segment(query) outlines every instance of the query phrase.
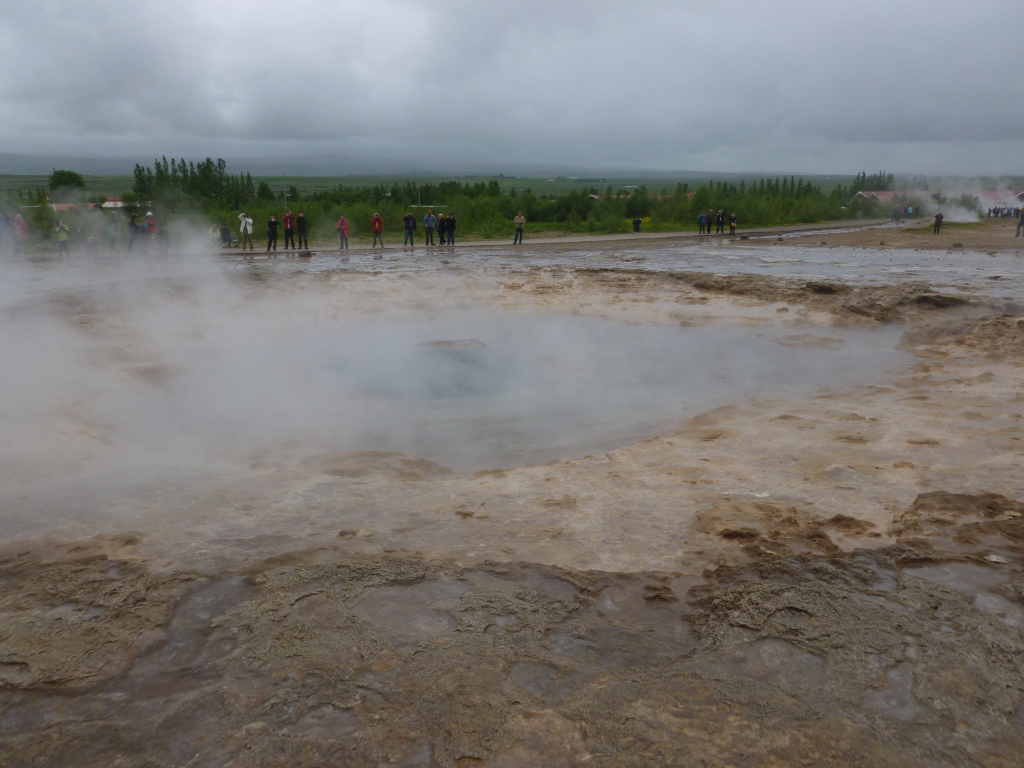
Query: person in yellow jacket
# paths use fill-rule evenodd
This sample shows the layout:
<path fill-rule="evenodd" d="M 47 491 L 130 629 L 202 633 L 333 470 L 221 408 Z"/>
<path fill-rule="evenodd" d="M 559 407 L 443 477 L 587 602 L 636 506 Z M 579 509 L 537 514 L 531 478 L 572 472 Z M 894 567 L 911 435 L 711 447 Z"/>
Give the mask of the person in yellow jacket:
<path fill-rule="evenodd" d="M 69 255 L 68 243 L 70 231 L 68 225 L 64 224 L 62 220 L 58 219 L 57 223 L 54 230 L 58 247 L 58 255 L 65 256 Z"/>

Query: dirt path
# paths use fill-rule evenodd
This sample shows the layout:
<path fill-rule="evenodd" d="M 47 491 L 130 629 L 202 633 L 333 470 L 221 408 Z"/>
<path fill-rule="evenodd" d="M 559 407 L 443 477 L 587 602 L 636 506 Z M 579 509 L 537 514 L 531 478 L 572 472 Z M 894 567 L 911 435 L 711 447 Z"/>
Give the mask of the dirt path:
<path fill-rule="evenodd" d="M 701 235 L 694 231 L 624 233 L 600 235 L 572 234 L 557 232 L 542 232 L 528 236 L 525 244 L 531 247 L 549 245 L 658 241 L 682 239 L 687 241 L 724 240 L 734 237 L 738 238 L 811 231 L 842 229 L 853 227 L 860 228 L 888 227 L 887 220 L 855 220 L 808 224 L 753 228 L 739 228 L 735 236 L 725 235 Z M 504 239 L 460 239 L 453 248 L 505 247 L 511 243 Z M 309 250 L 313 253 L 338 251 L 331 245 L 313 243 L 314 247 Z M 426 249 L 443 253 L 446 246 L 435 246 L 428 249 L 418 237 L 416 249 Z M 396 236 L 386 249 L 390 251 L 404 251 Z M 367 243 L 351 244 L 350 250 L 374 250 Z M 235 249 L 226 249 L 222 255 L 238 255 L 242 252 Z M 254 258 L 262 258 L 267 255 L 258 249 L 252 253 Z M 278 257 L 283 258 L 286 252 L 278 251 Z"/>
<path fill-rule="evenodd" d="M 825 235 L 811 235 L 785 238 L 786 244 L 808 247 L 823 247 L 848 246 L 870 248 L 947 250 L 968 250 L 986 252 L 1012 251 L 1024 254 L 1024 237 L 1016 237 L 1016 222 L 1012 219 L 985 219 L 977 223 L 963 224 L 952 222 L 944 223 L 939 235 L 934 235 L 931 221 L 924 220 L 886 227 L 880 231 L 869 229 L 847 232 L 836 232 Z"/>

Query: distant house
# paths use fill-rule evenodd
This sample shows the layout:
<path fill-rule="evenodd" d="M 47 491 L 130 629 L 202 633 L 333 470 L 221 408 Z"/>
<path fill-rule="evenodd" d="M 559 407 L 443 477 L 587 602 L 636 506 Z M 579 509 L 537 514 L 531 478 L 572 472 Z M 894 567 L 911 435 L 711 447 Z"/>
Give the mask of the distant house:
<path fill-rule="evenodd" d="M 118 209 L 126 207 L 121 196 L 107 196 L 104 203 L 100 206 L 105 209 Z"/>
<path fill-rule="evenodd" d="M 853 197 L 863 197 L 869 199 L 873 199 L 878 202 L 883 203 L 891 202 L 896 197 L 905 195 L 906 191 L 860 191 Z M 925 194 L 930 196 L 930 193 L 919 193 Z"/>

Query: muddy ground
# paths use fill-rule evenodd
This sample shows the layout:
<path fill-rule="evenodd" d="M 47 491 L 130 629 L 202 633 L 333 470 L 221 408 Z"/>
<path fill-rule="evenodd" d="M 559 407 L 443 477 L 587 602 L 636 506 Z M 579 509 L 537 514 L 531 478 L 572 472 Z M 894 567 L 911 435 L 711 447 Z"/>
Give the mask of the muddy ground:
<path fill-rule="evenodd" d="M 243 471 L 141 503 L 133 525 L 119 513 L 4 542 L 0 559 L 0 764 L 15 766 L 862 766 L 1018 766 L 1024 738 L 1024 318 L 1014 304 L 906 280 L 868 288 L 847 282 L 631 269 L 536 267 L 385 273 L 345 269 L 287 274 L 256 264 L 236 277 L 251 295 L 329 291 L 338 313 L 423 312 L 441 306 L 584 314 L 636 323 L 786 328 L 788 345 L 828 344 L 808 329 L 899 324 L 911 361 L 899 371 L 807 397 L 736 402 L 603 454 L 463 475 L 422 457 L 376 452 L 310 453 L 295 445 L 254 452 Z M 66 317 L 97 343 L 118 346 L 111 365 L 160 371 L 117 322 L 65 296 Z"/>
<path fill-rule="evenodd" d="M 907 220 L 897 226 L 887 227 L 881 230 L 867 229 L 786 236 L 785 243 L 807 247 L 851 247 L 905 249 L 996 252 L 1009 251 L 1024 253 L 1024 236 L 1017 236 L 1016 220 L 1008 218 L 998 219 L 986 219 L 973 223 L 944 222 L 939 234 L 933 234 L 933 219 Z"/>

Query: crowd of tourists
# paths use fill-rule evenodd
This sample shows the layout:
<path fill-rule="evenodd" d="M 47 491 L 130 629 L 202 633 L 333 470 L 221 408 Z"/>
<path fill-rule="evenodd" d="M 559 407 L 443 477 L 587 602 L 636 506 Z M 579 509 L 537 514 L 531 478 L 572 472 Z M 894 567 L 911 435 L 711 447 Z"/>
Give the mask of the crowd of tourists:
<path fill-rule="evenodd" d="M 141 221 L 139 213 L 132 213 L 127 223 L 127 239 L 125 250 L 130 252 L 137 248 L 142 254 L 152 248 L 166 255 L 169 251 L 170 236 L 167 226 L 158 223 L 153 212 L 149 210 Z M 41 240 L 48 240 L 56 245 L 58 256 L 70 256 L 72 239 L 87 252 L 98 252 L 101 242 L 98 228 L 87 227 L 74 229 L 62 218 L 58 218 L 52 227 L 48 225 L 41 231 L 36 226 L 36 236 Z M 0 214 L 0 253 L 27 254 L 32 228 L 21 214 Z M 103 213 L 106 219 L 103 232 L 108 250 L 117 251 L 121 245 L 122 233 L 118 213 Z"/>
<path fill-rule="evenodd" d="M 266 229 L 267 244 L 265 252 L 276 254 L 279 232 L 283 232 L 284 241 L 283 250 L 308 250 L 308 222 L 304 213 L 294 214 L 287 209 L 280 221 L 272 214 L 267 222 Z M 250 251 L 254 250 L 253 236 L 254 230 L 254 221 L 245 211 L 238 215 L 240 223 L 238 241 L 244 251 L 248 245 Z M 222 245 L 233 245 L 230 231 L 223 221 L 217 229 Z"/>
<path fill-rule="evenodd" d="M 724 234 L 724 227 L 727 221 L 730 234 L 735 234 L 737 223 L 737 215 L 732 213 L 726 218 L 723 210 L 714 211 L 709 209 L 707 212 L 701 210 L 697 218 L 699 229 L 699 234 Z"/>
<path fill-rule="evenodd" d="M 422 222 L 424 246 L 455 246 L 459 222 L 453 212 L 443 213 L 429 209 L 421 220 L 409 210 L 402 219 L 403 247 L 415 248 L 419 227 Z M 279 237 L 283 237 L 283 251 L 309 250 L 309 224 L 304 213 L 286 210 L 283 216 L 270 215 L 266 223 L 266 253 L 277 255 Z M 169 252 L 170 236 L 167 226 L 159 223 L 152 211 L 147 211 L 144 217 L 132 212 L 128 218 L 125 250 L 145 253 L 153 249 L 164 255 Z M 223 247 L 241 246 L 242 250 L 254 251 L 256 225 L 249 213 L 238 214 L 239 224 L 237 235 L 225 221 L 211 227 L 208 234 L 210 241 Z M 31 226 L 20 213 L 0 214 L 0 253 L 27 254 Z M 88 251 L 98 250 L 99 243 L 95 235 L 72 230 L 61 218 L 52 228 L 43 232 L 43 238 L 56 244 L 58 255 L 68 256 L 72 239 Z M 726 224 L 730 234 L 736 234 L 737 214 L 731 213 L 727 217 L 723 210 L 700 211 L 697 219 L 699 234 L 724 234 Z M 117 252 L 122 240 L 120 216 L 110 212 L 106 216 L 105 235 L 109 250 Z M 1017 237 L 1024 235 L 1024 207 L 989 209 L 988 217 L 1015 219 Z M 384 248 L 384 220 L 378 212 L 370 219 L 371 249 Z M 351 225 L 343 214 L 335 224 L 340 250 L 349 249 Z M 526 220 L 523 211 L 518 211 L 512 222 L 514 229 L 513 245 L 522 243 Z M 899 221 L 914 214 L 913 208 L 893 208 L 893 221 Z M 940 212 L 935 218 L 933 233 L 939 234 L 944 216 Z M 633 232 L 640 233 L 642 218 L 633 219 Z"/>
<path fill-rule="evenodd" d="M 283 230 L 284 242 L 283 250 L 308 250 L 308 223 L 304 213 L 293 215 L 291 211 L 286 211 L 280 222 L 273 213 L 266 223 L 267 253 L 276 254 L 279 232 Z M 458 221 L 453 212 L 445 214 L 428 209 L 422 221 L 424 230 L 424 245 L 429 246 L 440 245 L 455 246 Z M 256 223 L 246 211 L 239 214 L 239 238 L 235 239 L 225 222 L 211 228 L 209 234 L 211 241 L 218 241 L 224 247 L 240 245 L 243 250 L 255 251 L 253 236 Z M 419 223 L 416 216 L 409 210 L 402 219 L 404 235 L 403 246 L 415 248 Z M 379 213 L 374 213 L 370 221 L 370 230 L 372 237 L 371 249 L 384 248 L 384 221 Z M 335 224 L 341 250 L 348 249 L 350 240 L 350 223 L 344 215 Z M 519 211 L 513 220 L 515 231 L 513 244 L 521 244 L 526 221 L 523 211 Z"/>

